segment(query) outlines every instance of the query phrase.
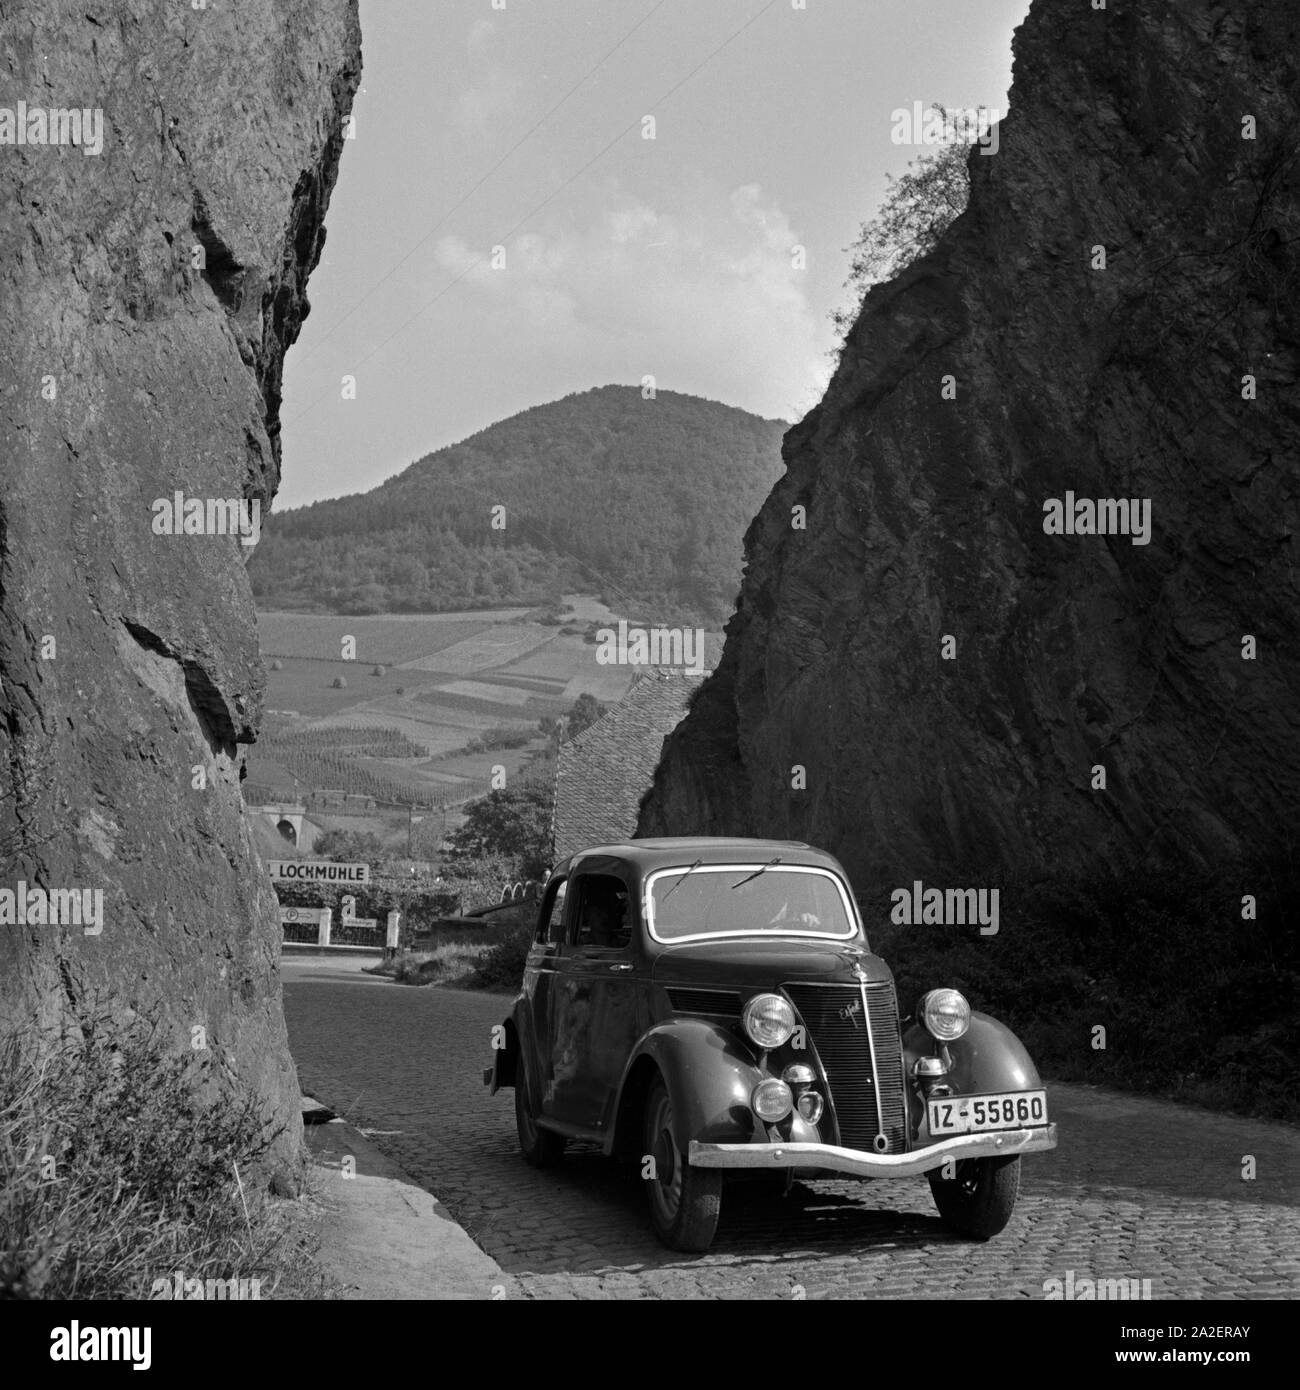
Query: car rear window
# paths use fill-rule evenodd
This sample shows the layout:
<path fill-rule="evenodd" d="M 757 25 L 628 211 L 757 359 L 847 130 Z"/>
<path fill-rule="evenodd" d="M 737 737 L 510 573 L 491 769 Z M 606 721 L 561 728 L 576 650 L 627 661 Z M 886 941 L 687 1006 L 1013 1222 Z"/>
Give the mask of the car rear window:
<path fill-rule="evenodd" d="M 646 892 L 646 913 L 652 937 L 663 942 L 701 938 L 747 936 L 801 936 L 846 939 L 857 935 L 856 921 L 839 879 L 822 869 L 798 866 L 765 867 L 761 864 L 739 865 L 706 865 L 659 870 L 649 876 Z"/>

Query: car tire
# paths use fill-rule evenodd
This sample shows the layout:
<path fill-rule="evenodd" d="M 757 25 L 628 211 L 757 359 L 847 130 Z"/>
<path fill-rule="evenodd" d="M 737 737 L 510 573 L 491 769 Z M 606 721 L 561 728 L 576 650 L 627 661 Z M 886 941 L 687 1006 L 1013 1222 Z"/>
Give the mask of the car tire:
<path fill-rule="evenodd" d="M 987 1240 L 1001 1232 L 1009 1222 L 1017 1200 L 1020 1177 L 1020 1158 L 1016 1156 L 960 1160 L 951 1179 L 940 1177 L 942 1170 L 933 1170 L 928 1175 L 935 1204 L 944 1223 L 955 1232 L 976 1240 Z"/>
<path fill-rule="evenodd" d="M 527 1071 L 521 1055 L 516 1062 L 515 1097 L 515 1111 L 519 1145 L 524 1158 L 532 1166 L 543 1168 L 554 1166 L 562 1157 L 566 1144 L 565 1137 L 537 1125 L 530 1086 L 527 1079 Z"/>
<path fill-rule="evenodd" d="M 658 1239 L 670 1248 L 691 1253 L 706 1252 L 712 1243 L 719 1218 L 723 1175 L 720 1170 L 692 1167 L 673 1137 L 673 1114 L 671 1100 L 661 1077 L 649 1088 L 644 1111 L 642 1176 L 647 1185 L 652 1225 Z M 647 1173 L 644 1159 L 653 1158 L 653 1167 Z"/>

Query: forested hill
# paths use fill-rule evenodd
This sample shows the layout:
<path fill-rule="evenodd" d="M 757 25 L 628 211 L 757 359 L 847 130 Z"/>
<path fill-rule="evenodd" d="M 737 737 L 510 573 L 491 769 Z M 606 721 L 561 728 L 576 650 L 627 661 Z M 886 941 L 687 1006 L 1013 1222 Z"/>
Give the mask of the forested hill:
<path fill-rule="evenodd" d="M 423 458 L 372 491 L 275 514 L 267 520 L 250 570 L 257 602 L 262 608 L 353 613 L 425 611 L 546 602 L 565 592 L 595 593 L 622 612 L 635 607 L 640 615 L 717 624 L 729 617 L 740 582 L 743 533 L 783 469 L 779 446 L 787 425 L 701 398 L 665 391 L 646 401 L 637 387 L 605 386 L 532 408 Z"/>

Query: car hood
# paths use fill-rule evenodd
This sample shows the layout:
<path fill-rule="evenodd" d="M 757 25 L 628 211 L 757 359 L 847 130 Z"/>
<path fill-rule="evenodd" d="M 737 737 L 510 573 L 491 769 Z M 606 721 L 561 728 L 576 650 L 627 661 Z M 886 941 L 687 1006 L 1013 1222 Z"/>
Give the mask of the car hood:
<path fill-rule="evenodd" d="M 784 939 L 762 940 L 748 938 L 709 942 L 696 942 L 664 947 L 653 963 L 652 977 L 656 984 L 707 985 L 740 989 L 772 988 L 786 981 L 856 984 L 855 967 L 860 966 L 871 984 L 892 981 L 892 975 L 884 961 L 866 951 L 859 943 Z"/>

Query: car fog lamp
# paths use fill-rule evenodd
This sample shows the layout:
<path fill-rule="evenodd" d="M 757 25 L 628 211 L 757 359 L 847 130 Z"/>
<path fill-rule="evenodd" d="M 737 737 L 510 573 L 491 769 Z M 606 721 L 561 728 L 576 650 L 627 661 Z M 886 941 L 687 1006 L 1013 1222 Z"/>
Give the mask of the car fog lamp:
<path fill-rule="evenodd" d="M 805 1091 L 799 1096 L 796 1107 L 801 1117 L 809 1123 L 816 1124 L 821 1118 L 824 1111 L 824 1101 L 821 1095 L 813 1091 Z"/>
<path fill-rule="evenodd" d="M 922 999 L 918 1011 L 926 1028 L 937 1041 L 944 1042 L 953 1041 L 962 1037 L 968 1029 L 970 1020 L 970 1007 L 967 1001 L 958 991 L 951 989 L 939 989 L 928 992 Z"/>
<path fill-rule="evenodd" d="M 770 1077 L 761 1082 L 755 1087 L 751 1097 L 751 1107 L 756 1115 L 765 1122 L 773 1123 L 783 1119 L 790 1114 L 792 1107 L 792 1097 L 790 1089 L 783 1081 Z"/>
<path fill-rule="evenodd" d="M 750 1040 L 762 1049 L 769 1050 L 784 1045 L 794 1033 L 795 1021 L 793 1009 L 789 1002 L 780 995 L 772 994 L 762 994 L 752 998 L 744 1008 L 742 1020 L 744 1029 Z"/>

